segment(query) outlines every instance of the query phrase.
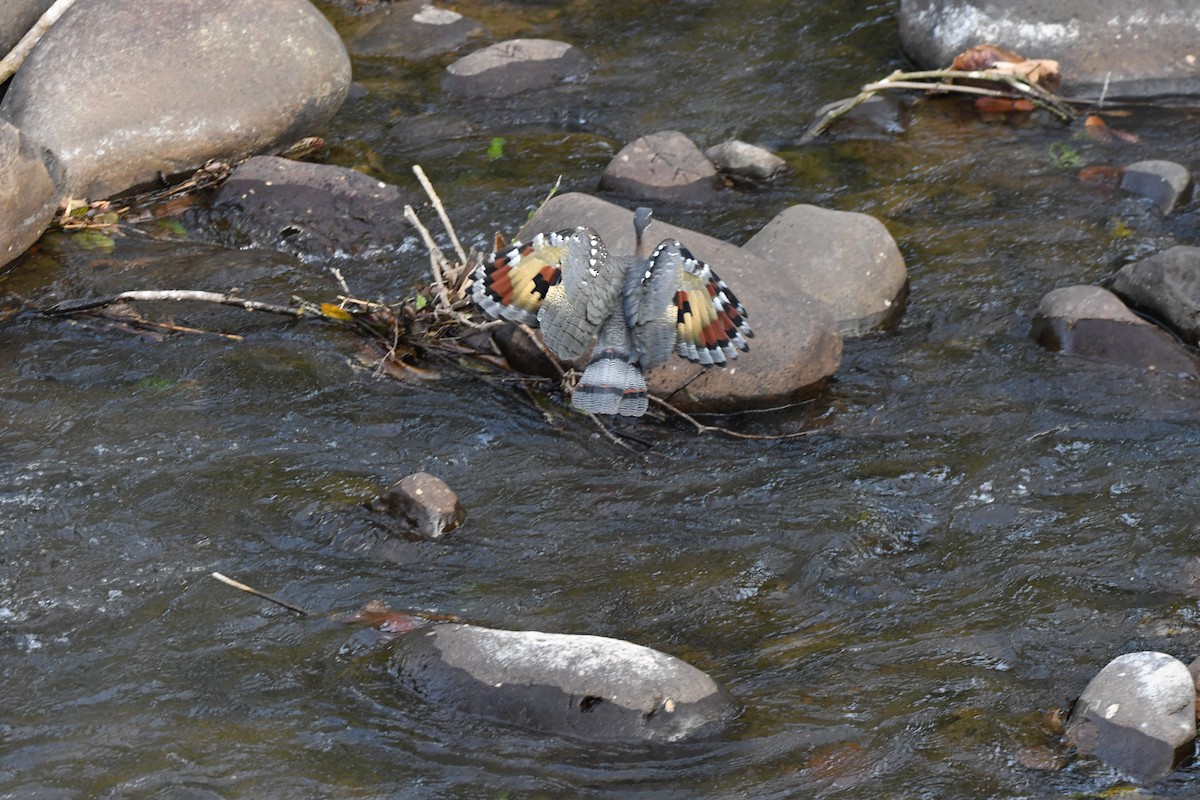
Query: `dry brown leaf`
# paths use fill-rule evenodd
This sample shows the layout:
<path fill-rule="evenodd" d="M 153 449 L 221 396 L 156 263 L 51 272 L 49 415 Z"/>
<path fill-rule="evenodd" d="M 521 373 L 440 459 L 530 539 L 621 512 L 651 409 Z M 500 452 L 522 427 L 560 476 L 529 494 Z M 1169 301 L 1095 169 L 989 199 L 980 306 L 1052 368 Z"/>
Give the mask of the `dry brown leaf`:
<path fill-rule="evenodd" d="M 983 44 L 972 48 L 956 56 L 951 66 L 952 70 L 969 71 L 981 71 L 988 70 L 1017 77 L 1051 92 L 1056 91 L 1061 81 L 1061 75 L 1058 62 L 1050 59 L 1028 59 L 1017 53 L 989 44 Z M 979 82 L 963 81 L 975 85 L 996 85 L 983 81 Z"/>

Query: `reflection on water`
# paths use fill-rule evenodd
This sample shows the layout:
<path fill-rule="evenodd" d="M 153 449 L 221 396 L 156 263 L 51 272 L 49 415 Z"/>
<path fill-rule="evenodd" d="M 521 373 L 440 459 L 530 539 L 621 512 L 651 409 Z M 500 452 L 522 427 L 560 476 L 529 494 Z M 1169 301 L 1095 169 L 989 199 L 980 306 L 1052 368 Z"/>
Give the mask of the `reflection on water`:
<path fill-rule="evenodd" d="M 245 336 L 137 336 L 105 324 L 17 315 L 0 324 L 0 776 L 0 795 L 19 797 L 911 797 L 1052 796 L 1104 788 L 1113 777 L 1090 761 L 1063 771 L 1041 768 L 1067 756 L 1040 726 L 1042 711 L 1065 704 L 1112 655 L 1145 647 L 1196 656 L 1196 387 L 1189 382 L 1054 356 L 1027 341 L 1029 318 L 1043 292 L 1065 284 L 1101 282 L 1125 262 L 1191 236 L 1194 215 L 1163 221 L 1137 200 L 1082 186 L 1046 158 L 1051 143 L 1068 142 L 1091 164 L 1164 157 L 1187 163 L 1197 144 L 1183 115 L 1138 113 L 1123 121 L 1145 144 L 1099 146 L 1049 122 L 984 122 L 953 100 L 917 104 L 908 131 L 892 140 L 827 140 L 803 149 L 791 145 L 818 107 L 899 66 L 893 4 L 696 3 L 535 6 L 540 34 L 584 42 L 598 64 L 592 79 L 548 105 L 516 100 L 489 122 L 487 108 L 443 105 L 433 69 L 419 79 L 430 105 L 416 108 L 404 64 L 376 61 L 356 68 L 375 94 L 346 108 L 331 135 L 338 162 L 354 166 L 363 152 L 396 182 L 419 160 L 437 183 L 465 239 L 477 245 L 517 227 L 561 172 L 565 189 L 592 190 L 599 168 L 628 138 L 673 127 L 708 145 L 732 135 L 777 146 L 797 170 L 793 181 L 710 208 L 658 209 L 658 216 L 740 241 L 791 202 L 863 211 L 883 218 L 906 254 L 913 287 L 898 330 L 848 342 L 839 376 L 810 408 L 727 422 L 760 432 L 821 418 L 812 436 L 785 441 L 731 441 L 671 424 L 639 424 L 650 453 L 626 453 L 564 413 L 553 428 L 526 399 L 455 372 L 418 387 L 381 379 L 351 363 L 355 343 L 339 332 L 228 311 L 179 307 L 148 312 Z M 351 611 L 371 600 L 454 613 L 487 625 L 618 636 L 677 654 L 719 678 L 746 708 L 727 738 L 668 747 L 582 745 L 470 720 L 395 693 L 386 678 L 386 646 L 335 618 L 299 619 L 207 579 L 213 569 L 242 578 L 314 610 Z M 101 256 L 59 236 L 4 279 L 4 288 L 40 302 L 134 288 L 243 288 L 279 298 L 337 294 L 323 265 L 206 244 L 200 231 L 181 242 L 134 231 Z M 444 477 L 469 509 L 467 524 L 441 543 L 389 543 L 358 504 L 416 469 Z M 341 266 L 352 286 L 399 295 L 423 274 L 426 259 L 416 252 Z M 456 120 L 452 143 L 400 139 L 401 119 Z M 1185 769 L 1159 788 L 1167 797 L 1195 794 L 1195 777 Z M 486 144 L 497 134 L 508 139 L 503 161 L 489 164 Z"/>

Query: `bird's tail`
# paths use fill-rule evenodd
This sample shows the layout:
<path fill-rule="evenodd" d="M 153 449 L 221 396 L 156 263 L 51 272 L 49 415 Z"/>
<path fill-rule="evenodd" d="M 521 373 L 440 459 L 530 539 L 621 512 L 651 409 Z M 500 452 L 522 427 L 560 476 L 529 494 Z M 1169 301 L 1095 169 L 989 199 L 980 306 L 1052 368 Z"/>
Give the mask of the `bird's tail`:
<path fill-rule="evenodd" d="M 572 405 L 580 411 L 606 415 L 641 416 L 648 410 L 648 391 L 645 378 L 639 366 L 631 361 L 631 348 L 628 329 L 623 315 L 618 309 L 606 322 L 602 329 L 590 360 L 573 394 Z"/>

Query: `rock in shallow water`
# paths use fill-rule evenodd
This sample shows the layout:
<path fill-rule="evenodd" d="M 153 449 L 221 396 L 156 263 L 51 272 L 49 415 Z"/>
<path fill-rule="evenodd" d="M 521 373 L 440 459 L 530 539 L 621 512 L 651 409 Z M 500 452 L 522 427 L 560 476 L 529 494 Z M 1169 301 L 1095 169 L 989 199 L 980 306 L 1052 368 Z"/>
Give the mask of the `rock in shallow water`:
<path fill-rule="evenodd" d="M 343 102 L 350 80 L 350 63 L 337 32 L 307 0 L 153 0 L 82 1 L 71 8 L 38 45 L 13 80 L 0 112 L 53 153 L 64 170 L 61 192 L 72 197 L 98 199 L 174 174 L 192 171 L 213 158 L 235 160 L 288 145 L 326 122 Z"/>
<path fill-rule="evenodd" d="M 1125 654 L 1114 659 L 1089 683 L 1073 710 L 1067 731 L 1067 739 L 1082 753 L 1096 755 L 1111 766 L 1146 784 L 1159 780 L 1193 754 L 1196 734 L 1196 686 L 1186 665 L 1171 656 L 1156 652 L 1144 651 Z"/>
<path fill-rule="evenodd" d="M 237 236 L 248 238 L 251 246 L 260 249 L 276 249 L 304 256 L 344 256 L 368 254 L 378 249 L 400 245 L 408 230 L 403 215 L 404 205 L 413 203 L 414 198 L 404 194 L 396 187 L 347 168 L 301 162 L 270 156 L 261 156 L 250 159 L 240 166 L 221 187 L 213 203 L 213 214 L 223 219 Z"/>
<path fill-rule="evenodd" d="M 1114 276 L 1112 290 L 1131 306 L 1149 311 L 1177 330 L 1187 341 L 1194 344 L 1200 341 L 1200 247 L 1180 245 L 1122 267 Z"/>
<path fill-rule="evenodd" d="M 686 411 L 724 411 L 775 406 L 809 394 L 838 369 L 842 351 L 842 337 L 826 307 L 809 296 L 798 286 L 792 270 L 785 265 L 771 263 L 726 242 L 654 219 L 646 233 L 651 248 L 664 238 L 677 238 L 697 257 L 707 262 L 746 307 L 755 335 L 750 341 L 750 349 L 724 367 L 704 368 L 676 356 L 646 375 L 649 391 Z M 596 229 L 611 254 L 633 254 L 635 246 L 631 211 L 585 194 L 571 193 L 554 197 L 537 212 L 517 236 L 526 242 L 536 233 L 585 225 Z"/>
<path fill-rule="evenodd" d="M 19 256 L 40 237 L 42 233 L 53 220 L 58 207 L 58 194 L 46 166 L 36 148 L 11 124 L 0 120 L 0 267 Z"/>
<path fill-rule="evenodd" d="M 640 645 L 606 637 L 492 629 L 462 624 L 436 624 L 397 637 L 389 664 L 401 687 L 437 704 L 520 727 L 595 741 L 649 740 L 674 741 L 717 731 L 738 711 L 728 694 L 708 675 L 680 659 Z"/>
<path fill-rule="evenodd" d="M 1191 193 L 1192 185 L 1191 175 L 1187 168 L 1174 162 L 1158 160 L 1147 160 L 1130 164 L 1122 173 L 1120 187 L 1124 190 L 1150 198 L 1164 215 L 1169 214 L 1182 202 L 1186 202 Z"/>
<path fill-rule="evenodd" d="M 383 56 L 419 60 L 458 49 L 470 39 L 483 33 L 482 26 L 454 11 L 436 6 L 426 0 L 404 0 L 388 4 L 385 9 L 375 12 L 349 46 L 354 55 L 369 57 Z"/>
<path fill-rule="evenodd" d="M 677 131 L 663 131 L 641 137 L 622 148 L 607 166 L 600 182 L 601 189 L 632 198 L 651 201 L 708 202 L 716 197 L 718 186 L 718 177 L 712 163 L 687 136 Z"/>
<path fill-rule="evenodd" d="M 379 497 L 373 505 L 384 509 L 400 523 L 426 538 L 435 539 L 459 527 L 466 515 L 453 490 L 442 480 L 424 471 L 407 476 Z"/>
<path fill-rule="evenodd" d="M 709 148 L 705 151 L 705 155 L 718 171 L 734 176 L 759 181 L 770 180 L 781 175 L 788 170 L 788 164 L 776 154 L 759 146 L 735 139 L 727 141 Z"/>
<path fill-rule="evenodd" d="M 1028 58 L 1053 58 L 1061 63 L 1064 95 L 1139 96 L 1200 93 L 1200 66 L 1195 42 L 1200 36 L 1200 18 L 1190 4 L 1169 0 L 1155 0 L 1134 4 L 1122 0 L 988 0 L 900 0 L 900 37 L 905 51 L 924 68 L 946 68 L 957 54 L 980 44 L 992 44 L 1015 51 Z"/>
<path fill-rule="evenodd" d="M 448 67 L 442 84 L 447 92 L 468 97 L 484 97 L 501 98 L 530 90 L 548 88 L 566 80 L 578 80 L 586 73 L 588 62 L 581 50 L 567 43 L 544 39 L 515 39 L 497 43 L 465 56 Z"/>

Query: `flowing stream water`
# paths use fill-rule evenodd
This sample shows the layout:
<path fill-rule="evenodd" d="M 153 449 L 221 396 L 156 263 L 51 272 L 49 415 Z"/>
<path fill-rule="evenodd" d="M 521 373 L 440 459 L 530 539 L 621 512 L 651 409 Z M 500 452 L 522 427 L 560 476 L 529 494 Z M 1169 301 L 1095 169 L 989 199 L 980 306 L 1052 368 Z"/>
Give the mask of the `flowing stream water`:
<path fill-rule="evenodd" d="M 0 322 L 0 797 L 28 798 L 721 798 L 1070 797 L 1102 790 L 1118 780 L 1099 762 L 1075 759 L 1041 724 L 1045 711 L 1066 705 L 1112 656 L 1142 648 L 1200 657 L 1197 384 L 1176 377 L 1073 359 L 1043 350 L 1029 339 L 1030 318 L 1044 292 L 1073 283 L 1103 283 L 1124 263 L 1197 237 L 1194 207 L 1163 220 L 1144 200 L 1079 183 L 1077 168 L 1163 157 L 1192 166 L 1198 135 L 1193 113 L 1142 108 L 1108 122 L 1138 135 L 1138 143 L 1099 143 L 1047 118 L 984 119 L 959 99 L 912 101 L 897 133 L 796 144 L 819 108 L 902 66 L 894 2 L 489 2 L 465 0 L 455 6 L 497 35 L 561 38 L 585 49 L 595 69 L 580 85 L 494 103 L 447 99 L 438 89 L 441 66 L 382 59 L 355 62 L 355 78 L 369 94 L 348 103 L 329 128 L 330 160 L 412 188 L 411 164 L 424 165 L 467 243 L 483 249 L 496 229 L 513 233 L 561 174 L 564 191 L 594 191 L 600 170 L 624 143 L 653 130 L 680 129 L 705 147 L 732 136 L 772 146 L 792 164 L 793 176 L 766 190 L 726 195 L 710 207 L 657 207 L 656 217 L 741 243 L 782 209 L 798 202 L 877 215 L 897 239 L 911 274 L 908 307 L 896 329 L 847 341 L 841 369 L 820 396 L 798 409 L 717 421 L 758 433 L 813 429 L 812 435 L 781 441 L 736 441 L 666 421 L 628 426 L 650 449 L 621 450 L 583 420 L 554 411 L 554 425 L 522 395 L 452 369 L 417 385 L 379 377 L 353 360 L 358 343 L 343 331 L 214 308 L 143 308 L 145 314 L 241 335 L 138 336 L 109 325 L 19 313 Z M 450 613 L 490 626 L 618 636 L 683 657 L 723 682 L 746 710 L 722 738 L 668 746 L 590 745 L 472 719 L 397 693 L 385 670 L 386 648 L 333 617 L 300 618 L 212 581 L 217 569 L 320 612 L 353 611 L 371 600 Z M 237 288 L 264 299 L 333 299 L 339 291 L 324 262 L 218 246 L 198 222 L 180 227 L 128 222 L 111 248 L 81 234 L 51 233 L 0 281 L 0 289 L 42 303 L 136 288 Z M 417 469 L 445 478 L 468 509 L 466 526 L 437 543 L 396 540 L 360 504 Z M 414 236 L 402 251 L 336 265 L 359 295 L 399 299 L 426 279 L 427 257 Z M 1185 767 L 1156 788 L 1160 796 L 1194 797 L 1200 777 Z M 357 19 L 325 8 L 348 36 Z"/>

